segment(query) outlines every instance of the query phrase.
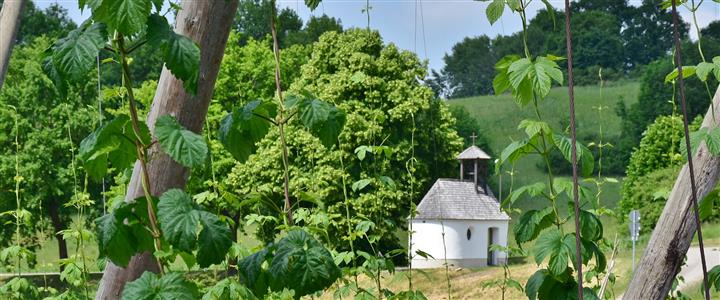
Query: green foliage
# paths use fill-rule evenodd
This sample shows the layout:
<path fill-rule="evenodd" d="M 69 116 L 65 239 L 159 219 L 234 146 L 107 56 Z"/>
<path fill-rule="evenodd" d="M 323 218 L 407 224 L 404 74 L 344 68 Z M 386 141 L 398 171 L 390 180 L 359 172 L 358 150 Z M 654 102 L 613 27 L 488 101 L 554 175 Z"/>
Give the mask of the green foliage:
<path fill-rule="evenodd" d="M 179 189 L 172 189 L 165 192 L 160 198 L 157 212 L 160 226 L 168 241 L 174 247 L 181 251 L 192 252 L 197 246 L 197 261 L 200 267 L 207 267 L 222 261 L 231 245 L 230 232 L 226 225 L 215 215 L 201 209 L 193 202 L 191 197 Z"/>
<path fill-rule="evenodd" d="M 346 113 L 336 107 L 321 100 L 315 99 L 310 94 L 303 97 L 294 98 L 286 100 L 286 105 L 290 108 L 295 108 L 303 126 L 319 139 L 322 144 L 327 148 L 329 148 L 336 143 L 338 137 L 341 132 L 346 121 Z"/>
<path fill-rule="evenodd" d="M 614 80 L 628 76 L 630 72 L 663 56 L 669 51 L 672 45 L 671 35 L 666 34 L 666 29 L 671 27 L 671 18 L 667 10 L 659 8 L 660 0 L 648 0 L 637 6 L 630 6 L 627 1 L 584 1 L 573 6 L 572 27 L 573 31 L 574 51 L 575 83 L 580 85 L 595 84 L 599 67 L 606 71 L 605 79 Z M 440 95 L 452 98 L 465 97 L 492 93 L 490 78 L 501 72 L 493 71 L 491 63 L 511 54 L 523 53 L 524 40 L 522 31 L 508 36 L 466 38 L 453 46 L 453 51 L 444 57 L 445 67 L 439 72 L 435 72 L 431 81 Z M 534 53 L 546 53 L 562 56 L 566 55 L 565 45 L 564 18 L 545 1 L 546 8 L 538 11 L 536 15 L 528 21 L 526 33 L 529 50 Z M 485 0 L 487 4 L 485 13 L 491 25 L 502 16 L 506 7 L 514 12 L 520 12 L 521 1 Z M 685 23 L 681 21 L 681 35 L 686 37 L 688 29 Z M 494 93 L 499 93 L 496 87 Z"/>
<path fill-rule="evenodd" d="M 669 191 L 672 187 L 679 167 L 685 160 L 682 150 L 684 146 L 683 133 L 683 123 L 681 118 L 677 116 L 660 116 L 646 130 L 638 148 L 632 154 L 627 170 L 627 175 L 623 183 L 622 197 L 619 203 L 619 220 L 626 220 L 625 216 L 633 209 L 641 209 L 643 228 L 652 229 L 664 206 L 664 197 L 655 197 L 655 193 L 659 190 L 665 190 Z M 695 131 L 699 126 L 699 118 L 690 127 L 690 131 Z M 697 135 L 692 139 L 698 142 Z"/>
<path fill-rule="evenodd" d="M 216 283 L 214 286 L 209 288 L 207 292 L 203 295 L 202 300 L 231 300 L 239 298 L 249 300 L 255 300 L 257 299 L 248 288 L 241 284 L 233 278 L 226 278 Z"/>
<path fill-rule="evenodd" d="M 192 282 L 185 279 L 181 273 L 168 273 L 161 277 L 151 272 L 146 271 L 137 279 L 128 283 L 123 290 L 122 294 L 122 298 L 127 300 L 136 299 L 153 300 L 168 299 L 191 300 L 198 299 L 199 295 L 196 287 Z"/>
<path fill-rule="evenodd" d="M 151 15 L 148 24 L 148 34 L 147 38 L 150 42 L 150 46 L 157 46 L 161 52 L 165 65 L 175 77 L 182 80 L 186 89 L 194 94 L 197 92 L 198 76 L 198 72 L 200 61 L 200 49 L 194 42 L 187 37 L 175 33 L 170 27 L 166 18 L 158 15 Z"/>
<path fill-rule="evenodd" d="M 155 134 L 159 144 L 163 151 L 169 155 L 177 162 L 185 166 L 190 168 L 198 166 L 204 163 L 207 157 L 208 149 L 205 140 L 199 135 L 183 127 L 171 115 L 165 115 L 158 118 L 155 125 Z"/>
<path fill-rule="evenodd" d="M 307 91 L 347 113 L 346 123 L 339 136 L 340 148 L 327 149 L 317 137 L 305 131 L 301 117 L 285 128 L 290 156 L 290 193 L 292 199 L 305 199 L 308 193 L 321 200 L 328 214 L 345 213 L 341 181 L 344 173 L 348 184 L 371 177 L 376 183 L 351 200 L 351 213 L 361 215 L 371 220 L 379 219 L 388 221 L 378 224 L 378 232 L 382 232 L 382 249 L 384 253 L 399 245 L 393 230 L 405 222 L 407 215 L 407 195 L 412 183 L 415 191 L 419 191 L 435 178 L 454 169 L 454 157 L 462 148 L 461 141 L 453 130 L 453 119 L 443 102 L 433 100 L 432 92 L 418 83 L 415 76 L 424 77 L 424 67 L 415 55 L 384 44 L 376 32 L 354 30 L 341 33 L 327 33 L 314 45 L 310 61 L 302 67 L 301 77 L 295 79 L 288 93 L 301 96 Z M 229 175 L 226 184 L 239 195 L 261 192 L 277 206 L 282 198 L 282 152 L 279 146 L 277 130 L 271 129 L 265 139 L 257 143 L 257 154 L 250 156 L 246 163 L 237 165 Z M 346 250 L 348 243 L 342 239 L 347 225 L 344 220 L 330 222 L 327 237 L 330 245 Z M 378 146 L 382 143 L 392 150 L 393 155 L 386 160 L 375 154 L 369 155 L 363 160 L 356 159 L 354 151 L 360 146 Z M 413 127 L 413 115 L 417 128 L 424 128 L 415 134 L 416 180 L 410 183 L 405 166 L 410 157 L 410 132 Z M 241 66 L 231 72 L 221 71 L 220 82 L 239 76 L 248 76 L 250 66 Z M 270 242 L 277 229 L 275 221 L 268 221 L 260 229 L 262 240 Z M 382 175 L 392 179 L 397 184 L 395 189 L 376 180 L 369 172 L 378 168 L 386 168 Z M 269 49 L 259 53 L 268 59 L 255 64 L 261 66 L 272 63 Z M 242 56 L 225 56 L 234 69 L 236 65 L 233 61 L 242 61 Z M 264 214 L 276 214 L 264 204 L 256 206 Z M 220 97 L 226 97 L 225 89 L 217 91 Z M 345 170 L 340 167 L 340 156 L 344 160 Z M 290 51 L 284 51 L 284 61 Z M 249 45 L 239 54 L 251 49 Z M 272 97 L 272 89 L 265 97 Z M 242 100 L 251 101 L 245 95 Z M 366 243 L 362 248 L 370 250 Z"/>
<path fill-rule="evenodd" d="M 550 207 L 540 210 L 529 210 L 524 213 L 513 228 L 515 236 L 515 241 L 520 244 L 533 240 L 537 237 L 542 230 L 552 225 L 553 220 L 556 216 Z"/>
<path fill-rule="evenodd" d="M 57 71 L 75 81 L 77 81 L 88 73 L 94 66 L 95 60 L 100 50 L 105 44 L 106 29 L 104 24 L 98 23 L 85 22 L 78 28 L 70 32 L 67 37 L 57 41 L 53 47 L 54 51 L 52 56 L 53 62 Z"/>
<path fill-rule="evenodd" d="M 264 40 L 270 33 L 271 1 L 267 0 L 244 0 L 239 3 L 237 14 L 234 19 L 233 30 L 244 35 L 237 41 L 239 46 L 245 45 L 249 39 L 260 40 Z M 277 28 L 278 38 L 282 44 L 286 35 L 291 32 L 299 31 L 302 27 L 302 21 L 294 10 L 287 8 L 278 11 L 277 20 Z"/>
<path fill-rule="evenodd" d="M 720 266 L 716 266 L 714 267 L 708 271 L 708 283 L 713 286 L 714 286 L 716 292 L 720 292 Z"/>
<path fill-rule="evenodd" d="M 79 159 L 83 161 L 84 167 L 88 174 L 93 178 L 97 180 L 103 179 L 107 172 L 108 161 L 119 171 L 129 167 L 137 160 L 136 143 L 138 142 L 144 145 L 150 145 L 150 134 L 147 127 L 144 123 L 140 123 L 141 137 L 135 136 L 129 116 L 121 115 L 97 129 L 83 140 L 80 145 Z"/>
<path fill-rule="evenodd" d="M 633 11 L 625 23 L 627 27 L 622 31 L 622 37 L 626 42 L 625 46 L 626 50 L 625 55 L 627 61 L 632 65 L 641 65 L 648 64 L 659 58 L 665 56 L 667 52 L 673 44 L 672 35 L 667 35 L 667 29 L 672 27 L 672 17 L 668 10 L 659 7 L 662 0 L 644 0 L 642 4 Z M 681 38 L 687 37 L 688 31 L 688 27 L 687 23 L 680 21 L 680 32 Z M 684 60 L 689 58 L 683 55 Z M 683 53 L 688 54 L 685 50 Z"/>
<path fill-rule="evenodd" d="M 549 93 L 553 81 L 562 84 L 563 80 L 563 76 L 556 62 L 559 58 L 551 55 L 546 57 L 537 57 L 534 61 L 529 58 L 520 58 L 516 56 L 505 57 L 496 64 L 495 68 L 497 72 L 493 84 L 496 94 L 501 94 L 509 89 L 517 102 L 521 107 L 543 98 Z"/>
<path fill-rule="evenodd" d="M 310 16 L 302 30 L 289 32 L 287 38 L 283 41 L 282 46 L 285 48 L 291 47 L 295 45 L 310 45 L 318 40 L 323 33 L 332 31 L 337 32 L 343 32 L 343 27 L 340 20 L 323 14 L 322 16 Z"/>
<path fill-rule="evenodd" d="M 655 169 L 632 181 L 632 184 L 628 184 L 626 180 L 623 184 L 623 196 L 619 203 L 622 214 L 618 214 L 618 219 L 624 224 L 626 224 L 627 215 L 631 209 L 635 209 L 639 210 L 642 217 L 640 222 L 643 233 L 648 233 L 652 231 L 658 219 L 662 213 L 666 201 L 678 175 L 680 167 L 676 164 Z"/>
<path fill-rule="evenodd" d="M 44 9 L 39 9 L 33 1 L 29 1 L 24 4 L 24 8 L 22 14 L 22 25 L 17 32 L 16 41 L 17 45 L 27 45 L 33 42 L 34 39 L 43 35 L 49 38 L 53 39 L 67 35 L 68 32 L 78 27 L 69 16 L 67 9 L 56 3 L 51 4 Z M 0 0 L 0 5 L 4 2 Z"/>
<path fill-rule="evenodd" d="M 671 56 L 664 56 L 650 63 L 642 69 L 641 88 L 637 103 L 629 107 L 619 106 L 617 110 L 619 116 L 623 118 L 623 124 L 621 138 L 616 144 L 618 157 L 621 160 L 631 164 L 630 157 L 633 148 L 638 146 L 638 141 L 642 139 L 642 134 L 648 126 L 654 122 L 656 118 L 662 115 L 667 115 L 679 110 L 679 99 L 678 89 L 671 84 L 666 83 L 665 79 L 670 74 L 678 75 Z M 710 102 L 710 96 L 705 87 L 706 82 L 710 87 L 717 86 L 717 76 L 709 76 L 707 65 L 703 65 L 698 76 L 689 77 L 685 82 L 685 90 L 688 112 L 688 117 L 692 119 L 706 112 Z M 687 66 L 702 66 L 700 57 L 696 48 L 697 44 L 689 41 L 682 42 L 683 64 Z M 720 32 L 708 31 L 703 36 L 703 50 L 707 53 L 717 53 L 720 49 Z M 690 68 L 686 70 L 692 70 L 697 73 L 696 67 Z M 706 79 L 705 83 L 697 78 Z M 712 73 L 716 72 L 714 67 Z"/>
<path fill-rule="evenodd" d="M 40 296 L 40 292 L 36 286 L 31 283 L 28 279 L 20 277 L 14 277 L 0 287 L 0 295 L 9 299 L 35 299 Z"/>
<path fill-rule="evenodd" d="M 560 276 L 566 271 L 570 257 L 572 254 L 573 249 L 570 245 L 574 245 L 574 235 L 567 235 L 563 236 L 559 229 L 551 229 L 544 232 L 536 241 L 533 251 L 535 255 L 535 260 L 538 265 L 542 263 L 546 257 L 549 257 L 548 268 L 551 273 L 556 276 Z"/>
<path fill-rule="evenodd" d="M 676 165 L 684 159 L 680 155 L 680 142 L 683 136 L 683 126 L 682 119 L 677 116 L 661 116 L 656 119 L 652 125 L 648 126 L 637 150 L 633 152 L 630 164 L 627 171 L 627 176 L 624 182 L 627 185 L 632 185 L 637 178 L 656 170 L 672 165 Z"/>
<path fill-rule="evenodd" d="M 272 99 L 275 94 L 274 67 L 274 57 L 271 49 L 267 44 L 267 39 L 255 40 L 248 40 L 241 46 L 242 35 L 231 32 L 213 95 L 214 102 L 211 106 L 209 118 L 217 124 L 224 114 L 213 114 L 213 106 L 229 111 L 253 101 L 260 99 Z M 310 47 L 295 45 L 282 50 L 281 70 L 282 78 L 281 86 L 285 91 L 300 74 L 301 66 L 307 61 L 310 54 Z"/>
<path fill-rule="evenodd" d="M 45 237 L 52 233 L 64 230 L 70 219 L 72 209 L 62 205 L 69 201 L 75 187 L 71 176 L 72 170 L 73 154 L 68 150 L 72 146 L 77 150 L 81 138 L 92 131 L 97 118 L 95 91 L 96 79 L 89 74 L 85 74 L 82 83 L 67 85 L 65 93 L 61 93 L 56 89 L 51 80 L 43 71 L 43 60 L 46 55 L 45 51 L 53 45 L 49 38 L 43 37 L 32 39 L 28 35 L 24 45 L 16 46 L 11 57 L 6 79 L 0 94 L 0 187 L 0 212 L 15 210 L 15 196 L 13 192 L 16 177 L 15 168 L 15 152 L 14 135 L 19 135 L 19 150 L 18 154 L 21 195 L 24 209 L 29 212 L 26 226 L 21 227 L 21 234 L 28 238 L 23 240 L 23 247 L 33 250 L 41 240 L 34 238 L 38 234 Z M 0 216 L 0 249 L 9 245 L 14 236 L 15 227 L 5 223 L 10 220 L 4 216 Z M 94 200 L 97 195 L 98 185 L 90 181 L 87 188 Z M 72 133 L 73 141 L 68 139 L 68 125 Z M 78 176 L 84 176 L 84 170 L 78 168 Z M 57 217 L 57 222 L 51 224 L 52 216 Z M 17 129 L 14 123 L 15 116 L 18 118 Z M 9 109 L 8 105 L 16 107 L 16 111 Z"/>
<path fill-rule="evenodd" d="M 122 267 L 126 267 L 132 256 L 138 252 L 154 250 L 150 233 L 144 227 L 147 222 L 147 215 L 142 214 L 147 212 L 147 200 L 144 198 L 139 198 L 130 203 L 126 202 L 120 202 L 114 210 L 96 219 L 95 223 L 98 230 L 98 250 L 101 257 L 106 257 L 116 264 Z"/>
<path fill-rule="evenodd" d="M 247 103 L 244 107 L 235 109 L 224 117 L 219 128 L 219 138 L 223 145 L 233 156 L 237 160 L 241 162 L 245 162 L 251 154 L 255 153 L 257 148 L 256 144 L 264 138 L 270 129 L 271 124 L 267 120 L 272 120 L 276 117 L 277 111 L 277 105 L 272 102 L 258 100 Z"/>
<path fill-rule="evenodd" d="M 493 59 L 487 57 L 492 55 L 491 39 L 486 36 L 478 37 L 467 37 L 461 42 L 454 45 L 450 53 L 443 57 L 445 65 L 441 73 L 450 75 L 443 79 L 443 84 L 447 86 L 441 89 L 449 93 L 449 97 L 453 98 L 464 97 L 481 94 L 487 94 L 492 93 Z M 491 3 L 503 2 L 499 0 Z"/>
<path fill-rule="evenodd" d="M 582 176 L 588 177 L 591 176 L 594 168 L 594 159 L 592 154 L 588 148 L 580 143 L 576 141 L 576 145 L 577 161 L 581 166 Z M 552 141 L 568 162 L 572 162 L 572 142 L 570 138 L 561 135 L 555 134 L 552 137 Z"/>
<path fill-rule="evenodd" d="M 295 300 L 300 297 L 328 287 L 341 275 L 341 271 L 335 263 L 329 251 L 310 235 L 303 230 L 292 230 L 275 245 L 271 245 L 245 258 L 239 262 L 240 272 L 245 282 L 254 292 L 256 296 L 262 296 L 267 293 L 268 288 L 273 291 L 281 291 L 285 288 L 289 288 L 295 291 Z"/>
<path fill-rule="evenodd" d="M 108 25 L 109 29 L 118 31 L 126 35 L 131 35 L 140 31 L 143 29 L 151 10 L 151 0 L 117 0 L 98 0 L 87 4 L 92 7 L 93 14 L 93 19 Z"/>
<path fill-rule="evenodd" d="M 280 43 L 281 48 L 286 49 L 296 45 L 308 45 L 317 41 L 323 33 L 331 31 L 342 32 L 343 28 L 339 19 L 332 18 L 324 14 L 321 16 L 311 16 L 303 26 L 303 21 L 298 15 L 296 11 L 288 7 L 280 9 L 276 8 L 277 14 L 276 22 L 278 39 Z M 271 1 L 267 0 L 242 0 L 239 4 L 233 27 L 235 33 L 240 34 L 237 39 L 233 40 L 236 46 L 246 46 L 251 40 L 264 41 L 271 34 L 269 25 L 270 23 Z M 316 0 L 308 0 L 304 3 L 312 10 L 322 1 Z M 271 45 L 266 42 L 265 46 Z"/>
<path fill-rule="evenodd" d="M 528 33 L 525 15 L 525 3 L 521 0 L 516 5 L 523 24 L 523 42 L 525 58 L 510 54 L 496 63 L 496 74 L 493 84 L 496 95 L 510 89 L 513 100 L 521 107 L 532 106 L 536 114 L 535 119 L 525 119 L 519 122 L 518 129 L 525 132 L 525 138 L 513 142 L 502 151 L 500 160 L 496 167 L 496 173 L 501 173 L 503 167 L 512 166 L 511 172 L 515 171 L 515 162 L 530 155 L 536 155 L 542 158 L 547 169 L 547 181 L 551 184 L 537 183 L 521 186 L 501 202 L 503 210 L 510 211 L 516 199 L 524 194 L 534 197 L 541 197 L 548 205 L 540 210 L 530 210 L 524 213 L 514 227 L 515 239 L 520 247 L 523 243 L 534 242 L 533 252 L 538 266 L 542 265 L 547 258 L 547 269 L 541 269 L 529 278 L 525 286 L 526 295 L 531 299 L 564 299 L 577 297 L 578 283 L 574 279 L 573 273 L 583 265 L 588 265 L 595 256 L 594 273 L 599 274 L 606 272 L 606 260 L 600 248 L 603 232 L 602 224 L 596 214 L 604 210 L 600 205 L 599 194 L 592 195 L 583 187 L 554 177 L 553 166 L 550 162 L 551 153 L 558 152 L 569 161 L 575 155 L 585 177 L 593 176 L 594 160 L 592 153 L 586 146 L 561 134 L 555 133 L 549 124 L 544 121 L 539 111 L 539 103 L 545 99 L 549 93 L 553 82 L 563 83 L 563 74 L 556 62 L 563 59 L 553 55 L 532 57 L 526 39 Z M 568 208 L 574 206 L 580 215 L 575 215 L 573 210 L 569 209 L 570 216 L 564 217 L 558 213 L 558 200 L 565 196 L 574 201 L 568 203 Z M 566 233 L 563 225 L 573 218 L 579 221 L 574 233 Z M 581 290 L 584 298 L 597 299 L 594 290 L 600 287 L 586 287 Z M 589 206 L 593 211 L 582 209 L 583 204 Z M 549 10 L 553 10 L 550 4 L 545 2 Z M 597 180 L 605 182 L 599 174 Z M 495 16 L 489 15 L 491 23 Z"/>

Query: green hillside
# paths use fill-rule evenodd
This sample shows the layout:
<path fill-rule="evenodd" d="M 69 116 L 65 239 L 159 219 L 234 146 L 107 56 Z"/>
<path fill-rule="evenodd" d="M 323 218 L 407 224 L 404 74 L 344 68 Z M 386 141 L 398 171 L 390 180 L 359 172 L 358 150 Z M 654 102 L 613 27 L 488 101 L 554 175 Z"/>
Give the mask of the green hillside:
<path fill-rule="evenodd" d="M 605 136 L 619 135 L 621 126 L 621 118 L 617 116 L 615 109 L 618 102 L 622 101 L 628 106 L 637 101 L 639 90 L 639 83 L 626 81 L 609 84 L 601 90 L 598 85 L 577 87 L 575 89 L 577 125 L 578 135 L 598 134 L 601 120 Z M 480 123 L 483 129 L 482 134 L 486 136 L 491 146 L 491 151 L 497 155 L 512 141 L 523 137 L 524 132 L 517 130 L 517 123 L 526 118 L 535 118 L 535 113 L 531 106 L 522 109 L 518 107 L 509 94 L 496 96 L 492 95 L 450 100 L 447 102 L 452 106 L 464 106 Z M 565 130 L 569 122 L 568 95 L 567 87 L 555 87 L 540 106 L 540 115 L 557 131 Z M 536 166 L 539 159 L 532 157 L 521 160 L 516 166 L 515 186 L 545 180 L 545 175 Z M 619 183 L 614 186 L 606 186 L 604 202 L 613 207 L 619 196 Z M 601 105 L 603 108 L 602 117 L 598 117 L 598 109 Z M 533 207 L 533 203 L 519 203 L 524 207 Z"/>

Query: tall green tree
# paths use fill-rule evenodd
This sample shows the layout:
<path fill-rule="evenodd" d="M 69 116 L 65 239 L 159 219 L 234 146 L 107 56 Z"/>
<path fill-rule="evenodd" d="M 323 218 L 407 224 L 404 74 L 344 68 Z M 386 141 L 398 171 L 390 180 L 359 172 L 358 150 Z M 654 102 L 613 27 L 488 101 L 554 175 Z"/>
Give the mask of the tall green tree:
<path fill-rule="evenodd" d="M 400 244 L 394 230 L 405 224 L 409 211 L 408 196 L 417 200 L 437 176 L 454 176 L 455 155 L 462 149 L 462 142 L 453 128 L 455 121 L 444 102 L 434 100 L 433 92 L 416 80 L 426 75 L 426 66 L 413 54 L 384 43 L 377 32 L 355 29 L 342 33 L 330 32 L 325 34 L 313 45 L 310 59 L 302 68 L 301 75 L 290 85 L 289 94 L 307 91 L 326 101 L 333 103 L 347 113 L 347 122 L 339 138 L 339 147 L 326 148 L 317 138 L 294 126 L 288 127 L 286 131 L 290 154 L 290 190 L 293 199 L 299 199 L 302 207 L 308 207 L 327 213 L 333 220 L 327 224 L 326 242 L 338 249 L 348 249 L 347 241 L 341 238 L 345 233 L 349 220 L 332 216 L 345 213 L 343 190 L 349 191 L 351 215 L 376 222 L 376 230 L 382 238 L 382 253 L 398 248 Z M 282 177 L 281 150 L 277 141 L 277 131 L 271 130 L 268 136 L 258 144 L 257 154 L 251 155 L 247 162 L 235 166 L 224 182 L 237 195 L 263 194 L 263 198 L 282 205 Z M 356 155 L 356 149 L 362 146 L 386 146 L 390 156 L 385 159 L 382 153 L 369 153 L 360 160 Z M 273 241 L 277 223 L 270 221 L 260 226 L 259 233 L 264 241 Z M 350 186 L 355 182 L 364 179 L 370 180 L 362 193 L 352 192 Z M 381 183 L 377 170 L 384 170 L 382 175 L 392 179 L 397 187 L 391 188 Z M 410 177 L 405 167 L 413 155 L 416 159 L 414 177 Z M 249 211 L 264 214 L 270 213 L 262 205 Z M 359 247 L 368 250 L 369 244 L 361 241 Z M 320 203 L 310 204 L 308 198 L 319 199 Z M 347 186 L 343 187 L 343 175 Z"/>
<path fill-rule="evenodd" d="M 491 48 L 491 41 L 489 37 L 483 35 L 478 37 L 466 38 L 453 46 L 451 53 L 444 56 L 445 66 L 442 71 L 446 75 L 451 98 L 467 97 L 469 96 L 492 93 L 492 83 L 494 72 L 494 62 L 496 61 Z"/>
<path fill-rule="evenodd" d="M 67 258 L 68 253 L 66 243 L 59 232 L 67 228 L 73 209 L 64 206 L 74 195 L 75 190 L 84 191 L 84 174 L 77 161 L 74 162 L 75 170 L 73 170 L 73 158 L 77 153 L 80 142 L 93 128 L 99 118 L 96 108 L 96 79 L 89 74 L 81 84 L 69 86 L 65 93 L 59 93 L 52 81 L 43 70 L 43 60 L 46 50 L 52 45 L 48 37 L 39 37 L 14 50 L 8 72 L 7 83 L 0 92 L 0 107 L 3 111 L 0 123 L 0 167 L 0 186 L 5 187 L 14 186 L 15 171 L 14 154 L 15 156 L 14 137 L 18 133 L 20 148 L 19 152 L 21 184 L 21 196 L 26 209 L 32 213 L 31 224 L 35 231 L 56 236 L 59 247 L 59 258 Z M 14 209 L 15 197 L 13 191 L 3 188 L 0 192 L 0 211 Z M 7 105 L 15 106 L 19 115 L 18 129 L 16 132 L 12 114 Z M 0 234 L 0 246 L 5 246 L 10 242 L 11 234 Z M 31 232 L 30 240 L 34 243 L 42 243 L 35 232 Z M 88 190 L 97 192 L 97 186 L 89 182 Z M 8 225 L 0 225 L 0 230 L 6 232 Z M 78 177 L 72 176 L 75 171 Z"/>
<path fill-rule="evenodd" d="M 573 4 L 572 8 L 577 11 L 598 11 L 610 14 L 618 18 L 622 23 L 626 23 L 628 19 L 632 16 L 633 12 L 633 8 L 628 4 L 628 0 L 580 0 Z"/>
<path fill-rule="evenodd" d="M 290 32 L 284 42 L 284 47 L 298 44 L 303 45 L 308 45 L 317 41 L 322 34 L 329 31 L 340 32 L 344 31 L 340 20 L 323 14 L 321 17 L 313 16 L 308 20 L 302 30 Z"/>
<path fill-rule="evenodd" d="M 233 29 L 242 34 L 238 41 L 242 46 L 251 38 L 257 40 L 264 40 L 270 33 L 270 26 L 271 10 L 272 6 L 271 1 L 265 0 L 242 0 L 239 4 L 236 16 L 234 19 Z M 277 27 L 278 39 L 283 44 L 285 39 L 289 34 L 302 30 L 303 22 L 294 10 L 287 8 L 280 10 L 277 16 Z"/>
<path fill-rule="evenodd" d="M 667 54 L 673 44 L 672 35 L 669 31 L 672 25 L 672 17 L 668 10 L 660 7 L 662 0 L 643 0 L 642 5 L 634 9 L 625 27 L 622 32 L 622 36 L 625 43 L 626 56 L 625 56 L 628 69 L 641 65 L 647 64 Z M 681 21 L 680 28 L 681 39 L 687 37 L 688 29 L 688 25 Z"/>

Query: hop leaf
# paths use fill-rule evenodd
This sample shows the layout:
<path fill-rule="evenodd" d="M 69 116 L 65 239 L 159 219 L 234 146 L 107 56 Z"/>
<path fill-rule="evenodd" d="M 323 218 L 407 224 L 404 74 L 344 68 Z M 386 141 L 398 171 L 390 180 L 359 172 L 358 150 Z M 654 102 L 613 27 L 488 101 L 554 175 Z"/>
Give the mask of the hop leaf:
<path fill-rule="evenodd" d="M 289 107 L 297 107 L 299 117 L 304 127 L 312 134 L 319 139 L 326 148 L 329 148 L 336 143 L 346 121 L 346 114 L 335 106 L 321 100 L 315 98 L 311 95 L 307 94 L 299 97 L 289 97 L 288 104 Z"/>
<path fill-rule="evenodd" d="M 568 266 L 569 257 L 571 256 L 572 250 L 566 241 L 566 237 L 573 239 L 572 243 L 574 246 L 574 238 L 570 235 L 562 236 L 559 230 L 555 229 L 552 229 L 547 231 L 539 237 L 535 243 L 534 250 L 536 263 L 539 264 L 543 262 L 546 257 L 549 257 L 548 270 L 554 275 L 560 275 L 565 272 Z"/>
<path fill-rule="evenodd" d="M 274 119 L 276 113 L 277 107 L 274 103 L 257 100 L 249 103 L 240 109 L 236 109 L 230 114 L 224 117 L 220 126 L 220 140 L 223 145 L 238 161 L 243 162 L 247 160 L 249 156 L 257 150 L 256 143 L 263 139 L 268 132 L 271 124 L 268 120 Z"/>
<path fill-rule="evenodd" d="M 165 299 L 188 300 L 194 300 L 199 298 L 199 294 L 197 288 L 194 283 L 185 279 L 180 273 L 168 273 L 161 277 L 151 272 L 145 271 L 141 277 L 127 284 L 124 289 L 122 295 L 122 299 Z"/>
<path fill-rule="evenodd" d="M 183 81 L 184 86 L 186 90 L 193 94 L 197 93 L 198 76 L 201 51 L 197 44 L 187 37 L 176 33 L 172 30 L 166 18 L 157 14 L 153 14 L 147 19 L 148 27 L 146 38 L 150 47 L 157 47 L 162 55 L 165 65 L 175 77 Z"/>
<path fill-rule="evenodd" d="M 70 80 L 77 81 L 83 78 L 95 65 L 95 61 L 100 49 L 102 49 L 106 40 L 106 32 L 105 25 L 101 23 L 91 23 L 87 21 L 78 28 L 69 32 L 67 36 L 57 41 L 53 47 L 52 62 L 53 66 L 46 65 L 46 70 L 53 70 L 59 72 L 60 77 L 65 76 Z M 55 78 L 58 76 L 50 76 Z"/>
<path fill-rule="evenodd" d="M 126 35 L 131 35 L 142 30 L 146 24 L 146 22 L 151 10 L 151 2 L 148 0 L 102 0 L 93 10 L 93 15 L 94 19 L 108 25 L 111 30 L 115 30 Z"/>
<path fill-rule="evenodd" d="M 155 127 L 155 134 L 162 150 L 173 158 L 177 162 L 189 168 L 200 166 L 204 163 L 208 153 L 207 145 L 203 137 L 183 127 L 171 115 L 165 115 L 157 119 Z"/>
<path fill-rule="evenodd" d="M 146 145 L 150 143 L 150 135 L 147 126 L 143 123 L 139 124 L 140 132 L 139 137 L 135 134 L 129 117 L 125 115 L 121 115 L 96 130 L 80 142 L 79 157 L 82 161 L 85 169 L 92 178 L 98 180 L 104 177 L 107 171 L 107 166 L 108 160 L 116 168 L 120 170 L 130 167 L 133 162 L 137 159 L 136 143 L 140 143 Z"/>
<path fill-rule="evenodd" d="M 158 219 L 162 230 L 169 243 L 183 251 L 192 252 L 196 246 L 199 267 L 205 267 L 222 261 L 231 245 L 230 231 L 226 225 L 220 221 L 216 215 L 202 210 L 192 202 L 192 198 L 180 189 L 172 189 L 165 192 L 160 198 L 158 205 Z"/>
<path fill-rule="evenodd" d="M 486 13 L 488 20 L 492 26 L 502 15 L 504 10 L 504 0 L 492 0 L 494 1 L 490 2 L 486 9 Z"/>
<path fill-rule="evenodd" d="M 581 164 L 582 169 L 582 175 L 587 177 L 591 174 L 594 168 L 594 158 L 591 151 L 587 147 L 580 143 L 576 141 L 577 162 Z M 553 134 L 552 140 L 556 147 L 557 147 L 568 162 L 572 162 L 572 140 L 565 136 L 557 134 Z"/>
<path fill-rule="evenodd" d="M 140 215 L 147 216 L 147 203 L 145 198 L 140 198 L 130 203 L 123 202 L 112 212 L 97 218 L 95 221 L 98 231 L 98 239 L 100 255 L 108 258 L 117 265 L 123 267 L 127 266 L 130 259 L 134 254 L 143 251 L 151 251 L 153 247 L 152 237 L 148 231 L 141 225 L 140 220 L 135 216 Z M 134 211 L 140 212 L 137 214 L 131 213 Z"/>
<path fill-rule="evenodd" d="M 305 3 L 308 8 L 310 8 L 310 10 L 315 10 L 318 6 L 322 0 L 305 0 Z"/>
<path fill-rule="evenodd" d="M 328 287 L 341 275 L 340 269 L 335 264 L 329 251 L 322 246 L 319 242 L 303 230 L 293 230 L 278 243 L 276 252 L 269 269 L 271 287 L 275 290 L 281 290 L 284 288 L 289 288 L 295 290 L 297 296 L 303 296 Z"/>

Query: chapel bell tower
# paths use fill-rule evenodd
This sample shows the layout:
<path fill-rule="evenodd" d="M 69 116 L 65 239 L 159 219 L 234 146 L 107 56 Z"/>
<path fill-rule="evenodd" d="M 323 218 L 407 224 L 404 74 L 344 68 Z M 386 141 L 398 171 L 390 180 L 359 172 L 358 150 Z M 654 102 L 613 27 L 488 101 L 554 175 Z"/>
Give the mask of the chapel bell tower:
<path fill-rule="evenodd" d="M 457 156 L 460 163 L 460 181 L 471 181 L 475 183 L 475 188 L 478 193 L 488 194 L 488 184 L 487 180 L 488 174 L 488 163 L 491 157 L 474 144 L 477 137 L 474 132 L 471 137 L 472 139 L 472 145 Z"/>

